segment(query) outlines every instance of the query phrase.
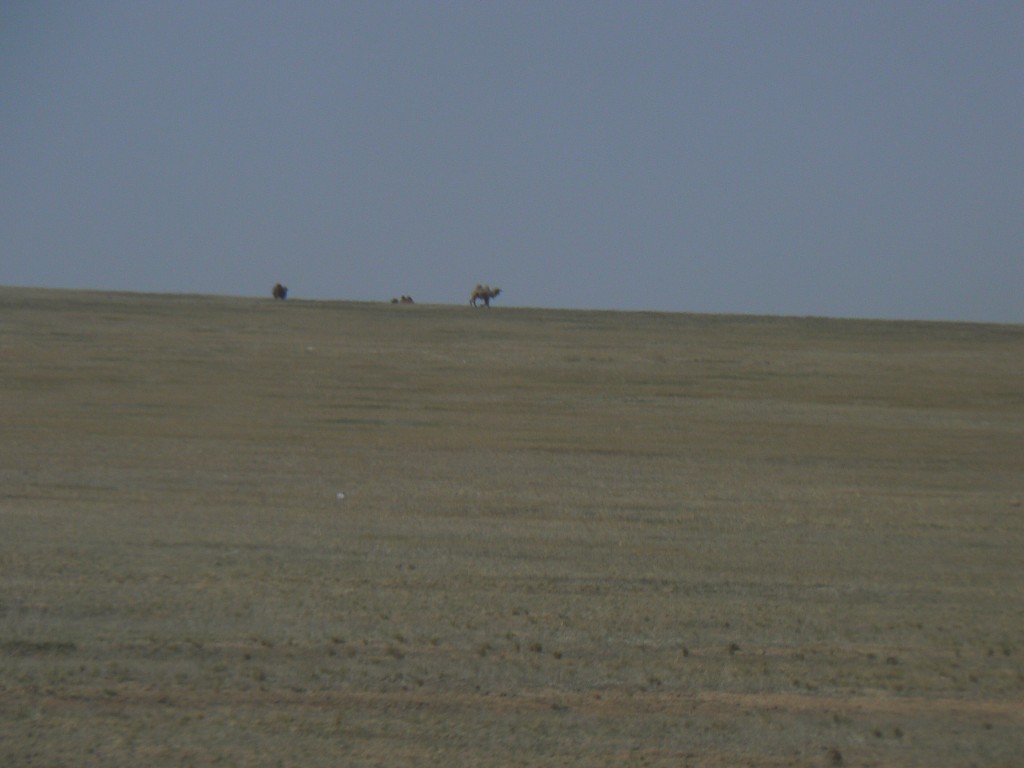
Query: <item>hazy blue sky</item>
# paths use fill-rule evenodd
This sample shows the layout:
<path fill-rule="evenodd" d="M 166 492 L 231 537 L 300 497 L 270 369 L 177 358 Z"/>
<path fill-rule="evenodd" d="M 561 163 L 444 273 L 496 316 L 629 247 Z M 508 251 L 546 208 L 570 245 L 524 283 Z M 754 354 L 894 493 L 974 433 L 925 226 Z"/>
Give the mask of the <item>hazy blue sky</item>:
<path fill-rule="evenodd" d="M 298 298 L 381 300 L 408 293 L 421 302 L 464 302 L 477 281 L 503 287 L 503 305 L 1024 322 L 1024 2 L 1005 2 L 528 2 L 75 1 L 1 0 L 0 13 L 0 284 L 263 295 L 279 280 Z"/>

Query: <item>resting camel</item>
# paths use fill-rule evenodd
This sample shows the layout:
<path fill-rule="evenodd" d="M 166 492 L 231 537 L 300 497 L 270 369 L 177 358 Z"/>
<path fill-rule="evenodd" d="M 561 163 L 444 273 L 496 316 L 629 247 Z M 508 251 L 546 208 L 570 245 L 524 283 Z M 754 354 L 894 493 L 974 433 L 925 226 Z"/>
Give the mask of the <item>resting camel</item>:
<path fill-rule="evenodd" d="M 415 302 L 411 296 L 404 295 L 400 298 L 392 298 L 391 301 L 392 304 L 412 304 Z"/>
<path fill-rule="evenodd" d="M 491 299 L 497 297 L 501 292 L 500 288 L 493 289 L 486 285 L 477 284 L 472 293 L 469 302 L 471 306 L 479 306 L 477 302 L 482 300 L 485 307 L 489 308 Z"/>
<path fill-rule="evenodd" d="M 288 288 L 285 286 L 280 283 L 275 283 L 272 290 L 272 295 L 274 299 L 285 300 L 287 297 Z"/>

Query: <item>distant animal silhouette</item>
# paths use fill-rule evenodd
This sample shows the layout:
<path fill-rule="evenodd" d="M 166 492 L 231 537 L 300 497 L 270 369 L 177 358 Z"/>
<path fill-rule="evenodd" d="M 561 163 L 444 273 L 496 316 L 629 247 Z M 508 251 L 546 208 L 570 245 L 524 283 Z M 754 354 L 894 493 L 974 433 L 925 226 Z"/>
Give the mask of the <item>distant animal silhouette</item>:
<path fill-rule="evenodd" d="M 486 285 L 477 284 L 471 294 L 469 302 L 471 306 L 475 307 L 479 306 L 478 301 L 483 301 L 484 306 L 489 308 L 491 299 L 496 298 L 501 292 L 500 288 L 493 289 Z"/>
<path fill-rule="evenodd" d="M 415 303 L 411 296 L 404 295 L 399 298 L 392 298 L 391 301 L 392 304 L 411 304 Z"/>
<path fill-rule="evenodd" d="M 280 283 L 275 283 L 272 290 L 272 295 L 275 300 L 285 300 L 287 297 L 288 290 L 286 286 L 285 286 Z"/>

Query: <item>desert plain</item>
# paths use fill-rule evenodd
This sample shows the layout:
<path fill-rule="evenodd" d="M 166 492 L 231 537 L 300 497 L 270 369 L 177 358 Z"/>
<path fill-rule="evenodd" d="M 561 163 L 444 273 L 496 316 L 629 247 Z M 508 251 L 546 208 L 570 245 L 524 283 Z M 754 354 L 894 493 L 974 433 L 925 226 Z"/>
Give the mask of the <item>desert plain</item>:
<path fill-rule="evenodd" d="M 0 292 L 0 764 L 7 766 L 514 766 L 1020 766 L 1024 757 L 1024 326 L 539 309 L 497 301 L 490 307 L 2 288 Z"/>

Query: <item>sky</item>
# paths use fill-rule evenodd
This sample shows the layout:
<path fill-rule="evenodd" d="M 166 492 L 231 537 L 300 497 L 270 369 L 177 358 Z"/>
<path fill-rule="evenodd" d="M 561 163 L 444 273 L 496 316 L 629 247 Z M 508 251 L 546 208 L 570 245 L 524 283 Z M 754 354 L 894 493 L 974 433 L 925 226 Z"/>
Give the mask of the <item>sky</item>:
<path fill-rule="evenodd" d="M 466 303 L 476 282 L 503 288 L 494 306 L 547 307 L 1024 323 L 1024 2 L 921 0 L 702 2 L 526 0 L 313 2 L 309 0 L 0 0 L 0 285 L 264 296 L 278 280 L 289 287 L 289 299 L 384 301 L 406 293 L 420 303 Z"/>

